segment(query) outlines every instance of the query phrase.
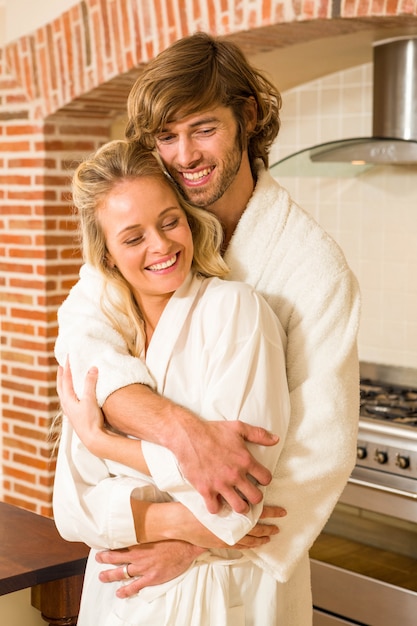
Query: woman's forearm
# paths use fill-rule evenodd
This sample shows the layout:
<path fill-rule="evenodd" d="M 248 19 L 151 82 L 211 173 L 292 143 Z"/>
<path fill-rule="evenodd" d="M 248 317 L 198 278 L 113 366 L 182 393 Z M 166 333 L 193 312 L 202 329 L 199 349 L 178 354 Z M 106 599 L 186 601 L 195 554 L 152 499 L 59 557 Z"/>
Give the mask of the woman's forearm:
<path fill-rule="evenodd" d="M 180 529 L 174 527 L 175 522 L 178 518 L 179 511 L 176 509 L 183 508 L 181 504 L 173 502 L 163 503 L 157 503 L 135 499 L 132 495 L 131 500 L 131 507 L 133 515 L 136 534 L 138 543 L 149 543 L 162 541 L 170 539 L 183 539 L 175 534 L 180 533 Z"/>
<path fill-rule="evenodd" d="M 95 433 L 90 433 L 88 440 L 84 441 L 84 444 L 91 453 L 100 458 L 108 459 L 125 465 L 142 473 L 149 475 L 149 471 L 146 462 L 142 453 L 141 441 L 113 433 L 105 429 L 101 429 Z"/>
<path fill-rule="evenodd" d="M 203 549 L 231 548 L 242 549 L 254 548 L 269 542 L 271 537 L 279 532 L 278 527 L 270 522 L 262 522 L 262 518 L 279 518 L 287 513 L 278 506 L 265 506 L 260 519 L 247 535 L 243 537 L 233 546 L 228 545 L 207 529 L 203 524 L 199 522 L 189 510 L 179 502 L 173 502 L 157 503 L 138 500 L 132 497 L 131 504 L 134 520 L 137 539 L 138 543 L 152 543 L 169 540 L 178 540 L 186 542 Z"/>
<path fill-rule="evenodd" d="M 226 545 L 203 526 L 186 507 L 177 502 L 171 502 L 157 503 L 139 500 L 132 497 L 131 504 L 138 543 L 148 543 L 175 539 L 189 542 L 202 547 L 223 547 Z"/>

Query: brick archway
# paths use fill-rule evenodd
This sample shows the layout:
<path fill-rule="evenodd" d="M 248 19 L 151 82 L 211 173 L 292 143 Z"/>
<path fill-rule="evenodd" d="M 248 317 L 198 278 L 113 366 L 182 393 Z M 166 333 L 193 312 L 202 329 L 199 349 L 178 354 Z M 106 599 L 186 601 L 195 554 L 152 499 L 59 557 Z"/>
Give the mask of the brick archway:
<path fill-rule="evenodd" d="M 131 85 L 140 68 L 175 40 L 199 30 L 205 30 L 235 40 L 249 56 L 302 41 L 339 35 L 375 27 L 417 27 L 417 8 L 415 2 L 400 0 L 384 3 L 355 2 L 351 0 L 305 0 L 299 3 L 282 0 L 259 0 L 256 5 L 248 0 L 242 0 L 228 11 L 222 11 L 219 5 L 207 0 L 196 3 L 189 0 L 166 0 L 160 3 L 150 3 L 145 0 L 83 0 L 52 22 L 7 45 L 4 51 L 4 58 L 7 71 L 21 87 L 32 107 L 34 118 L 43 119 L 66 107 L 83 109 L 82 99 L 99 88 L 98 96 L 102 96 L 108 84 L 112 98 L 105 98 L 100 110 L 103 115 L 104 108 L 123 110 L 127 85 Z"/>
<path fill-rule="evenodd" d="M 0 259 L 1 403 L 3 500 L 50 516 L 54 466 L 46 433 L 57 408 L 53 347 L 56 335 L 56 310 L 77 277 L 81 258 L 75 250 L 68 185 L 73 163 L 108 139 L 113 119 L 124 113 L 127 94 L 142 65 L 175 40 L 196 30 L 207 30 L 235 40 L 249 56 L 301 41 L 345 34 L 373 27 L 417 27 L 417 6 L 411 1 L 386 2 L 381 10 L 364 2 L 326 0 L 302 3 L 268 0 L 255 3 L 242 0 L 228 12 L 221 12 L 217 3 L 180 0 L 150 3 L 145 0 L 85 0 L 35 32 L 7 45 L 0 53 L 0 118 L 2 122 L 0 145 Z"/>

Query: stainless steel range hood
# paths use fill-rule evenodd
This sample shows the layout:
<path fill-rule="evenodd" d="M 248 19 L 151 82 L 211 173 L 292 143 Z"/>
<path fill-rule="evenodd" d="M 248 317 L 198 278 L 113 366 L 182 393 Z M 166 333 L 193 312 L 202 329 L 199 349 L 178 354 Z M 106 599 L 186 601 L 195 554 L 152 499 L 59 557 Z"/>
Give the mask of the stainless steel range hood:
<path fill-rule="evenodd" d="M 373 47 L 373 137 L 360 137 L 329 142 L 303 150 L 280 161 L 271 167 L 271 171 L 274 176 L 298 175 L 317 176 L 349 176 L 356 175 L 376 165 L 417 165 L 417 37 L 403 37 L 376 42 Z"/>

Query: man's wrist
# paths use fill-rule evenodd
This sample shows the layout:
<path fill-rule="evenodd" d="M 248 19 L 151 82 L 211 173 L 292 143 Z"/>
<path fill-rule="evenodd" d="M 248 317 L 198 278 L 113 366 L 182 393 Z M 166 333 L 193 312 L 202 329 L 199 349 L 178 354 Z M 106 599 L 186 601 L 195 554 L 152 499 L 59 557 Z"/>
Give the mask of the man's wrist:
<path fill-rule="evenodd" d="M 168 410 L 169 414 L 164 421 L 165 427 L 161 430 L 159 443 L 173 452 L 179 460 L 183 451 L 193 439 L 193 433 L 198 429 L 201 422 L 200 418 L 182 406 L 170 403 Z"/>
<path fill-rule="evenodd" d="M 189 447 L 190 436 L 187 431 L 195 431 L 192 425 L 202 421 L 190 411 L 161 396 L 144 385 L 140 384 L 132 384 L 115 392 L 108 397 L 103 407 L 104 412 L 108 421 L 117 431 L 164 446 L 170 450 L 176 455 Z"/>

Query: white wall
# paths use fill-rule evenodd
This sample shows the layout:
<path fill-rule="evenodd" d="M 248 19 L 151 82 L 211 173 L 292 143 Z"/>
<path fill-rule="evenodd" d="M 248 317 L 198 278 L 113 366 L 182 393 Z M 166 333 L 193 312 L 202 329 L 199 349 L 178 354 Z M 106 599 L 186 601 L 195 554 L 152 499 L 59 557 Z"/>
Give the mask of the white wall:
<path fill-rule="evenodd" d="M 353 178 L 328 178 L 290 177 L 280 178 L 279 182 L 290 191 L 294 199 L 305 209 L 311 213 L 342 247 L 351 266 L 358 278 L 362 293 L 363 304 L 359 346 L 361 360 L 417 368 L 417 175 L 417 167 L 380 166 Z M 309 83 L 283 93 L 282 128 L 272 154 L 272 163 L 305 147 L 343 138 L 371 135 L 372 121 L 372 64 L 365 64 Z"/>
<path fill-rule="evenodd" d="M 79 3 L 80 0 L 0 0 L 0 45 L 16 39 L 33 31 L 39 27 L 50 22 L 72 6 Z"/>

